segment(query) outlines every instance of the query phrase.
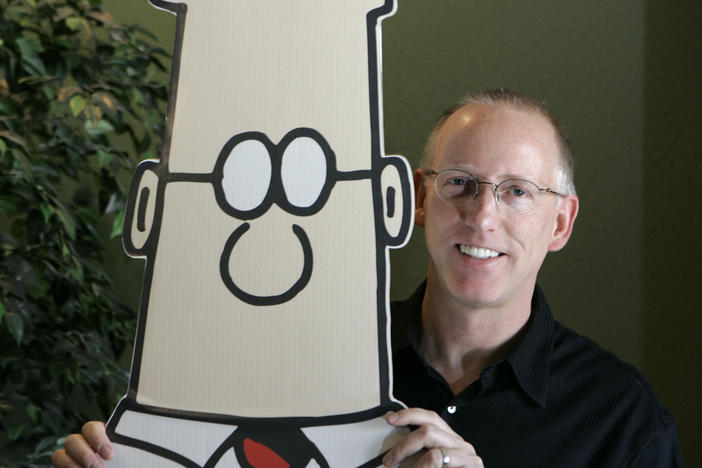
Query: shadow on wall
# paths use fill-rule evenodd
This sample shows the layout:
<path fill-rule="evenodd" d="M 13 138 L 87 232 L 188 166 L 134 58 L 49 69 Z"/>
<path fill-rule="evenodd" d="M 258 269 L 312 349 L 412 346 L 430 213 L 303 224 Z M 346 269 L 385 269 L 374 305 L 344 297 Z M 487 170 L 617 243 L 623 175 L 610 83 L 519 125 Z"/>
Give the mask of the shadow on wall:
<path fill-rule="evenodd" d="M 649 0 L 647 11 L 644 166 L 645 207 L 644 230 L 644 337 L 645 351 L 644 371 L 651 380 L 659 395 L 677 419 L 685 467 L 702 466 L 698 440 L 699 428 L 702 424 L 702 409 L 699 396 L 702 392 L 702 379 L 699 368 L 702 357 L 699 344 L 702 327 L 702 316 L 699 312 L 702 301 L 702 281 L 699 274 L 699 266 L 702 262 L 702 244 L 698 238 L 702 228 L 701 196 L 699 190 L 702 173 L 702 160 L 699 153 L 699 133 L 702 122 L 702 99 L 699 89 L 702 78 L 702 56 L 699 51 L 702 35 L 699 25 L 702 18 L 702 3 L 692 0 L 683 1 L 674 8 L 662 0 Z"/>

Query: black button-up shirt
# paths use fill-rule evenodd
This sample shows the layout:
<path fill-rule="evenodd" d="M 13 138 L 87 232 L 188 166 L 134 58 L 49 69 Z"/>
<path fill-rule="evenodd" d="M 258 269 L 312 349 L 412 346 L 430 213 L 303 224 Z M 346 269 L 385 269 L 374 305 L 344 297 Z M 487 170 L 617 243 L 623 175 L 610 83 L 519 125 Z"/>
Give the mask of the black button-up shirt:
<path fill-rule="evenodd" d="M 419 407 L 435 411 L 460 435 L 473 446 L 487 468 L 508 467 L 681 467 L 675 420 L 658 400 L 651 387 L 637 370 L 602 349 L 590 340 L 573 332 L 554 320 L 542 292 L 537 286 L 532 299 L 532 314 L 522 335 L 507 357 L 486 368 L 475 382 L 455 396 L 439 373 L 428 364 L 418 351 L 421 337 L 421 306 L 425 287 L 424 283 L 408 300 L 392 304 L 392 334 L 394 377 L 394 395 L 410 407 Z"/>

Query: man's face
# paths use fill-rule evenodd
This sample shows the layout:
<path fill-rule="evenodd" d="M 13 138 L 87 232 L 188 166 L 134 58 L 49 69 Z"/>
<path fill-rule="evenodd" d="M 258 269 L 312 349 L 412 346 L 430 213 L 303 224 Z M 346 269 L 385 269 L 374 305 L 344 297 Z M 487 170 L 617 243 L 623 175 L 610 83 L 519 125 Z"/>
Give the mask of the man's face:
<path fill-rule="evenodd" d="M 525 214 L 514 213 L 496 202 L 492 185 L 481 185 L 478 197 L 460 206 L 449 205 L 438 197 L 432 178 L 417 170 L 415 181 L 418 185 L 416 219 L 418 224 L 424 226 L 427 245 L 430 255 L 429 280 L 441 289 L 448 299 L 470 307 L 500 307 L 522 300 L 530 300 L 538 271 L 547 252 L 561 249 L 568 240 L 577 211 L 577 197 L 573 195 L 562 199 L 549 193 L 537 196 L 530 211 Z M 459 168 L 477 176 L 479 180 L 497 183 L 513 178 L 526 179 L 543 188 L 547 187 L 557 191 L 562 188 L 556 186 L 559 163 L 559 150 L 553 127 L 542 116 L 501 105 L 493 106 L 470 104 L 452 115 L 445 123 L 437 137 L 433 170 L 438 171 L 449 168 Z"/>

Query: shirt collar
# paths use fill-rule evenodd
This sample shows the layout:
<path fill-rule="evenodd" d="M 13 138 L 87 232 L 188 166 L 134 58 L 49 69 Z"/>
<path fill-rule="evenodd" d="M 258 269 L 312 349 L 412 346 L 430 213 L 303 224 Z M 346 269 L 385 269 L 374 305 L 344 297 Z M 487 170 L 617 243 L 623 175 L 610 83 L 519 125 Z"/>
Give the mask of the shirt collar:
<path fill-rule="evenodd" d="M 550 361 L 554 342 L 554 320 L 542 290 L 536 285 L 532 298 L 532 311 L 524 331 L 514 347 L 502 362 L 507 362 L 512 369 L 518 384 L 529 397 L 542 407 L 546 407 L 549 378 Z M 408 299 L 398 304 L 392 311 L 392 344 L 393 354 L 410 345 L 419 355 L 419 345 L 422 330 L 421 321 L 421 308 L 426 286 L 426 279 Z"/>
<path fill-rule="evenodd" d="M 393 353 L 397 352 L 405 348 L 410 347 L 415 349 L 419 354 L 419 345 L 421 338 L 422 329 L 421 320 L 421 309 L 426 287 L 426 279 L 417 288 L 411 296 L 405 300 L 400 302 L 396 302 L 392 304 L 391 327 L 392 331 L 391 340 Z"/>
<path fill-rule="evenodd" d="M 544 295 L 540 287 L 536 285 L 532 298 L 532 311 L 524 332 L 505 360 L 510 365 L 521 388 L 537 403 L 542 407 L 546 407 L 549 378 L 549 370 L 554 341 L 554 321 Z"/>

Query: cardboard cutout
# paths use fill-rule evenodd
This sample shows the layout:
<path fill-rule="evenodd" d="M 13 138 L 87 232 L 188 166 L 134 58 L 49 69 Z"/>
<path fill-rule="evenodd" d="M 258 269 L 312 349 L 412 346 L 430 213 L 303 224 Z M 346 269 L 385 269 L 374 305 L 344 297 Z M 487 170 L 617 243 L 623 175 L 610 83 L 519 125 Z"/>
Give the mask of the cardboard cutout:
<path fill-rule="evenodd" d="M 127 253 L 147 260 L 129 389 L 107 425 L 109 437 L 117 443 L 113 466 L 240 466 L 244 467 L 373 466 L 402 433 L 387 424 L 382 416 L 401 407 L 391 396 L 388 312 L 388 248 L 404 245 L 412 224 L 412 194 L 409 168 L 404 158 L 383 156 L 380 103 L 380 19 L 394 12 L 394 0 L 188 0 L 182 3 L 151 0 L 152 5 L 177 14 L 176 48 L 168 113 L 168 131 L 161 161 L 144 161 L 138 168 L 129 195 L 123 238 Z"/>

